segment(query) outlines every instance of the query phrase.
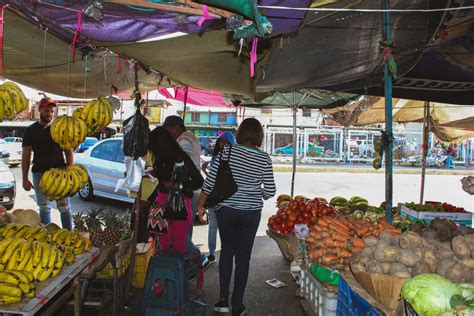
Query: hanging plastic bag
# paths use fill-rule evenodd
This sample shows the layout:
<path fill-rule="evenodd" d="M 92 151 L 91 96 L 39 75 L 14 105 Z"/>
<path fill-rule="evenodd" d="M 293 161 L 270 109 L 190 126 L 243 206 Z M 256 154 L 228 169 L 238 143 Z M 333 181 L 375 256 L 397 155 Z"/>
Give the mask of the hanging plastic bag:
<path fill-rule="evenodd" d="M 149 134 L 150 132 L 148 119 L 142 115 L 138 107 L 137 110 L 131 117 L 124 121 L 123 133 L 124 137 L 124 146 L 123 148 L 125 156 L 132 157 L 135 161 L 139 157 L 144 157 L 147 152 Z"/>
<path fill-rule="evenodd" d="M 141 157 L 136 160 L 132 160 L 130 157 L 126 157 L 125 161 L 126 163 L 126 167 L 127 173 L 121 188 L 129 191 L 133 191 L 137 192 L 139 191 L 142 178 L 145 168 L 145 160 Z M 121 180 L 117 181 L 121 183 Z M 117 186 L 120 184 L 118 182 Z"/>

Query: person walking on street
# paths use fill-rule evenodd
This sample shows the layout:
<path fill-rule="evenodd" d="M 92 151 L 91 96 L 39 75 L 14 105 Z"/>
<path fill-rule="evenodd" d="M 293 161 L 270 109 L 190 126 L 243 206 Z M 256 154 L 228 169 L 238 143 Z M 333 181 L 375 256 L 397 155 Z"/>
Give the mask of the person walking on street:
<path fill-rule="evenodd" d="M 215 312 L 226 313 L 230 311 L 228 300 L 230 283 L 233 267 L 233 261 L 235 256 L 235 268 L 233 292 L 231 301 L 232 307 L 232 315 L 242 315 L 246 313 L 246 306 L 242 303 L 248 278 L 251 254 L 256 233 L 260 222 L 263 205 L 263 201 L 274 196 L 276 192 L 271 157 L 259 149 L 262 144 L 264 134 L 263 129 L 259 121 L 253 118 L 247 118 L 240 124 L 236 136 L 237 145 L 227 146 L 223 149 L 222 156 L 227 161 L 238 189 L 234 194 L 216 206 L 216 213 L 222 247 L 219 262 L 220 299 L 214 306 Z M 220 154 L 210 170 L 209 174 L 204 182 L 198 204 L 199 216 L 203 217 L 205 213 L 205 205 L 208 195 L 213 191 L 220 162 Z"/>
<path fill-rule="evenodd" d="M 198 170 L 200 170 L 200 162 L 201 146 L 199 141 L 194 134 L 186 129 L 183 119 L 179 116 L 173 115 L 175 116 L 168 116 L 163 123 L 162 127 L 166 129 L 174 140 L 179 144 L 181 148 L 190 158 Z M 195 219 L 195 215 L 197 212 L 197 203 L 201 190 L 200 188 L 194 191 L 191 201 L 192 217 L 189 230 L 188 230 L 186 251 L 187 253 L 200 254 L 200 250 L 196 247 L 192 241 L 193 227 Z M 202 266 L 206 266 L 208 263 L 207 257 L 203 256 Z"/>
<path fill-rule="evenodd" d="M 50 126 L 56 107 L 56 103 L 48 98 L 44 98 L 39 102 L 38 109 L 40 117 L 38 121 L 27 127 L 23 135 L 22 152 L 22 185 L 25 191 L 35 190 L 36 202 L 39 208 L 40 217 L 43 224 L 49 224 L 51 221 L 51 204 L 46 194 L 38 187 L 43 173 L 52 168 L 58 168 L 73 165 L 73 150 L 67 150 L 63 151 L 58 144 L 53 141 L 50 132 Z M 57 207 L 61 214 L 61 219 L 62 227 L 69 230 L 72 230 L 72 217 L 69 196 L 63 199 L 56 201 Z M 31 169 L 33 183 L 29 179 L 29 173 L 31 157 L 33 152 L 33 165 Z M 63 159 L 65 154 L 66 161 Z"/>
<path fill-rule="evenodd" d="M 208 259 L 209 263 L 215 262 L 216 249 L 217 237 L 217 232 L 218 228 L 217 221 L 216 212 L 215 208 L 208 208 L 208 242 L 209 252 Z M 208 172 L 207 169 L 215 164 L 215 161 L 222 150 L 226 145 L 235 145 L 235 140 L 234 136 L 231 131 L 226 131 L 217 139 L 214 148 L 211 159 L 210 161 L 206 161 L 202 166 L 202 170 L 207 176 Z"/>

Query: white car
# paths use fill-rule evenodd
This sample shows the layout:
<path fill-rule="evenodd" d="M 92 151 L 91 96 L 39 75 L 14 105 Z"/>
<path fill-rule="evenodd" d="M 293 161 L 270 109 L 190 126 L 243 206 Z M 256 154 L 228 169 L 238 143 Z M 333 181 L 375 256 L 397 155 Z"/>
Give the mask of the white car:
<path fill-rule="evenodd" d="M 22 143 L 21 138 L 14 138 L 16 139 L 20 139 L 20 141 L 13 141 L 9 142 L 5 141 L 7 138 L 11 139 L 15 137 L 7 137 L 4 139 L 0 139 L 0 157 L 5 163 L 11 167 L 17 166 L 21 164 L 22 156 Z"/>

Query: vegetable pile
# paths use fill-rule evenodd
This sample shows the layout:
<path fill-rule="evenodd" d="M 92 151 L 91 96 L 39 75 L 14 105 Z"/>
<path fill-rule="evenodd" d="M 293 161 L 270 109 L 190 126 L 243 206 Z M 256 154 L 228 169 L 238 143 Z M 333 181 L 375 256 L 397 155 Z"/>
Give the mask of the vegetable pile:
<path fill-rule="evenodd" d="M 456 236 L 461 235 L 474 234 L 474 229 L 468 227 L 462 226 L 458 226 L 452 221 L 445 219 L 435 218 L 437 219 L 432 220 L 428 225 L 424 223 L 420 222 L 413 223 L 409 228 L 410 231 L 413 231 L 426 238 L 435 239 L 442 242 L 449 241 Z"/>
<path fill-rule="evenodd" d="M 409 202 L 411 203 L 405 203 L 404 205 L 409 208 L 415 211 L 420 212 L 442 212 L 463 213 L 467 211 L 464 208 L 455 206 L 445 202 L 441 203 L 442 202 L 426 202 L 425 204 L 421 204 L 413 202 Z"/>
<path fill-rule="evenodd" d="M 378 224 L 366 219 L 359 219 L 348 216 L 340 216 L 334 217 L 326 216 L 318 219 L 315 225 L 310 228 L 310 232 L 306 242 L 306 249 L 308 258 L 315 262 L 332 269 L 342 270 L 349 270 L 348 265 L 349 261 L 353 254 L 362 250 L 366 246 L 362 238 L 372 236 L 378 236 L 383 231 L 397 235 L 401 232 L 392 226 L 384 219 L 379 219 Z"/>
<path fill-rule="evenodd" d="M 377 237 L 364 238 L 366 248 L 354 255 L 351 260 L 351 268 L 354 273 L 359 272 L 363 272 L 387 274 L 400 277 L 409 278 L 420 274 L 429 273 L 435 273 L 447 278 L 456 283 L 470 282 L 474 282 L 474 234 L 454 237 L 451 242 L 441 242 L 435 239 L 429 238 L 425 238 L 414 232 L 408 231 L 398 236 L 394 236 L 387 232 L 383 232 Z"/>
<path fill-rule="evenodd" d="M 334 208 L 328 204 L 324 199 L 316 198 L 312 200 L 307 199 L 301 196 L 296 196 L 294 199 L 287 195 L 279 195 L 277 202 L 278 209 L 277 213 L 269 218 L 268 223 L 271 230 L 283 234 L 293 234 L 295 224 L 305 224 L 308 226 L 315 224 L 318 217 L 325 216 L 336 216 L 336 212 Z"/>
<path fill-rule="evenodd" d="M 418 314 L 426 316 L 449 315 L 469 315 L 469 308 L 474 306 L 474 285 L 470 284 L 463 284 L 457 285 L 445 278 L 436 274 L 428 274 L 419 275 L 407 281 L 404 285 L 401 291 L 401 296 L 407 300 L 411 304 Z"/>

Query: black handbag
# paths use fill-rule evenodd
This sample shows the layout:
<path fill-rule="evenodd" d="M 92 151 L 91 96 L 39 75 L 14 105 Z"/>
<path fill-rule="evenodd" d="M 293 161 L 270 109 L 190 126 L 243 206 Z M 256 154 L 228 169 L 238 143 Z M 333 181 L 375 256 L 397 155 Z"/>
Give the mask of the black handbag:
<path fill-rule="evenodd" d="M 212 192 L 208 195 L 205 206 L 207 208 L 214 207 L 225 200 L 229 198 L 237 192 L 238 188 L 237 184 L 236 184 L 229 164 L 229 160 L 231 155 L 232 146 L 230 146 L 229 151 L 229 155 L 225 161 L 221 151 L 220 162 L 217 172 L 215 183 Z"/>

